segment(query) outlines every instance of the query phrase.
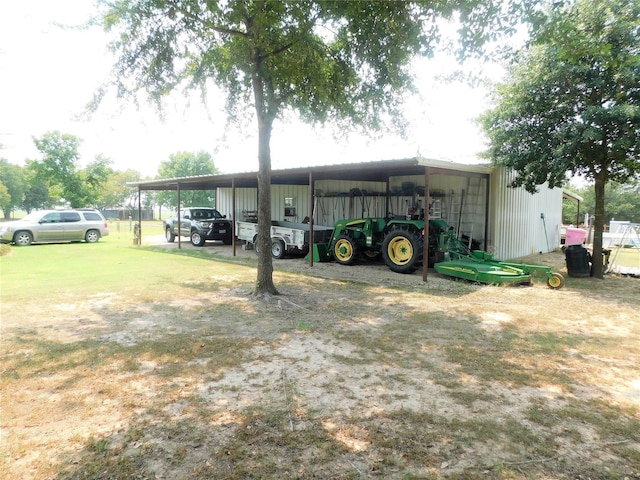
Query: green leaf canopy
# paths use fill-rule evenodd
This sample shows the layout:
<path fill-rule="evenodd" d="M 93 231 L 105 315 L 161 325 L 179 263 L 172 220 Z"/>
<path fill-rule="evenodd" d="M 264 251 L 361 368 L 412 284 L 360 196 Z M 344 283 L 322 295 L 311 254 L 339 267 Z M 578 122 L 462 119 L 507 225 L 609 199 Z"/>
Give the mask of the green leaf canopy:
<path fill-rule="evenodd" d="M 517 172 L 512 186 L 524 186 L 529 192 L 536 192 L 537 186 L 547 182 L 550 187 L 562 186 L 567 175 L 581 175 L 593 181 L 595 194 L 593 257 L 593 276 L 603 277 L 602 244 L 605 210 L 605 186 L 609 181 L 624 182 L 640 173 L 640 0 L 579 0 L 567 7 L 552 10 L 528 49 L 524 51 L 511 71 L 507 81 L 496 88 L 494 100 L 496 106 L 480 119 L 491 142 L 487 155 L 497 165 L 503 165 Z"/>

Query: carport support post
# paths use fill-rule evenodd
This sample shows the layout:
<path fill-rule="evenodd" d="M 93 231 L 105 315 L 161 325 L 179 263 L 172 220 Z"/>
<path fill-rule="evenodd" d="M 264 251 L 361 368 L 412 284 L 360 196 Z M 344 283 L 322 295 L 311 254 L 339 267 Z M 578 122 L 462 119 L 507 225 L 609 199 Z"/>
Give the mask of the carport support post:
<path fill-rule="evenodd" d="M 178 248 L 181 249 L 181 226 L 180 207 L 181 203 L 180 192 L 180 183 L 178 182 L 176 183 L 177 195 L 177 213 L 178 231 L 177 229 L 178 235 Z"/>
<path fill-rule="evenodd" d="M 314 186 L 313 175 L 311 171 L 309 173 L 309 204 L 310 208 L 309 223 L 309 266 L 313 267 L 314 239 L 314 216 L 315 212 L 314 203 Z"/>
<path fill-rule="evenodd" d="M 425 167 L 425 203 L 424 208 L 425 212 L 424 216 L 425 224 L 424 228 L 423 253 L 423 282 L 427 282 L 427 278 L 429 246 L 429 229 L 430 207 L 429 177 L 429 167 Z"/>
<path fill-rule="evenodd" d="M 232 254 L 234 258 L 236 255 L 236 224 L 235 220 L 236 204 L 236 196 L 235 181 L 235 177 L 232 177 L 231 183 L 232 193 L 232 210 L 231 214 L 232 232 Z M 217 203 L 217 191 L 216 193 L 216 205 Z"/>
<path fill-rule="evenodd" d="M 142 213 L 141 204 L 141 193 L 140 186 L 138 186 L 138 236 L 138 241 L 137 245 L 141 245 L 142 243 L 142 233 L 141 224 L 142 216 L 141 211 Z"/>
<path fill-rule="evenodd" d="M 387 174 L 386 184 L 385 195 L 385 206 L 384 217 L 387 217 L 389 212 L 391 211 L 390 202 L 390 178 Z M 394 212 L 394 214 L 396 213 L 398 212 Z"/>
<path fill-rule="evenodd" d="M 484 232 L 483 249 L 486 250 L 488 249 L 489 221 L 490 207 L 490 183 L 491 178 L 489 174 L 485 177 L 486 179 L 485 199 L 484 220 Z"/>

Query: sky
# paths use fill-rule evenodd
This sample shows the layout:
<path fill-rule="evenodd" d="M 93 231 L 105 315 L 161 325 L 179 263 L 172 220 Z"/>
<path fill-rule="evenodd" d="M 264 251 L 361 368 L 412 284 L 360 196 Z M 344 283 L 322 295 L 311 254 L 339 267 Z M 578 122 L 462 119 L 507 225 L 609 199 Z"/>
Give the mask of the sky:
<path fill-rule="evenodd" d="M 146 176 L 155 177 L 159 165 L 173 153 L 205 151 L 210 153 L 217 168 L 224 173 L 258 171 L 256 128 L 254 121 L 243 126 L 227 128 L 222 95 L 213 96 L 206 109 L 196 95 L 189 100 L 178 94 L 167 102 L 163 119 L 150 106 L 126 104 L 110 94 L 93 115 L 87 115 L 86 106 L 97 89 L 109 76 L 114 60 L 107 49 L 108 37 L 100 28 L 78 29 L 62 28 L 58 25 L 81 25 L 95 12 L 92 0 L 0 0 L 0 157 L 22 166 L 26 159 L 39 159 L 40 155 L 32 140 L 54 130 L 74 135 L 81 139 L 79 167 L 89 164 L 98 154 L 108 158 L 116 170 L 134 169 Z M 416 65 L 416 82 L 421 95 L 407 106 L 406 114 L 411 124 L 405 140 L 386 134 L 376 141 L 355 134 L 343 141 L 336 140 L 328 130 L 316 129 L 296 121 L 275 123 L 271 143 L 272 169 L 304 166 L 406 158 L 416 156 L 465 163 L 478 163 L 478 155 L 485 147 L 485 138 L 473 120 L 488 107 L 485 90 L 460 83 L 447 84 L 437 79 L 439 75 L 450 73 L 456 66 L 452 59 L 440 55 L 437 60 L 423 61 Z"/>

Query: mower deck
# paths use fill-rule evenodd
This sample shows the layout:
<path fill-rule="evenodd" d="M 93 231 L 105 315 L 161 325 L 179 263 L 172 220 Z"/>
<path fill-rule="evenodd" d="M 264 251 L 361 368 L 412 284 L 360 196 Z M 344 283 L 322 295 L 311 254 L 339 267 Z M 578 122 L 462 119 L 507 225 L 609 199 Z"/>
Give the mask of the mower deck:
<path fill-rule="evenodd" d="M 470 251 L 448 232 L 449 239 L 445 241 L 444 234 L 440 245 L 448 245 L 449 249 L 445 253 L 445 261 L 434 264 L 435 270 L 440 274 L 486 284 L 523 284 L 528 285 L 532 284 L 532 272 L 540 272 L 546 276 L 548 286 L 553 289 L 560 289 L 564 284 L 564 279 L 561 274 L 552 271 L 550 267 L 506 262 L 494 259 L 490 253 L 478 250 Z"/>
<path fill-rule="evenodd" d="M 504 283 L 525 284 L 531 284 L 531 275 L 523 270 L 515 267 L 494 264 L 480 263 L 471 260 L 459 260 L 442 262 L 434 265 L 436 271 L 444 275 L 455 277 L 487 284 L 500 284 Z"/>

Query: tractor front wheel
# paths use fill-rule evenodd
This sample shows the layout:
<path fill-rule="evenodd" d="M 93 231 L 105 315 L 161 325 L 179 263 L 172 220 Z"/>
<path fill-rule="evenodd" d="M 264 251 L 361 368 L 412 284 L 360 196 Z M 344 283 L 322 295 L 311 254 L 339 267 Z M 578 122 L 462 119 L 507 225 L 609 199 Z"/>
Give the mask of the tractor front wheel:
<path fill-rule="evenodd" d="M 553 272 L 550 277 L 547 278 L 547 284 L 549 288 L 555 289 L 559 289 L 563 287 L 565 283 L 564 277 L 559 273 Z"/>
<path fill-rule="evenodd" d="M 382 252 L 383 258 L 388 267 L 393 271 L 399 273 L 413 273 L 421 262 L 423 257 L 423 250 L 424 246 L 423 239 L 419 232 L 403 230 L 391 230 L 385 237 L 383 241 Z"/>
<path fill-rule="evenodd" d="M 359 252 L 359 246 L 355 240 L 350 235 L 342 234 L 337 239 L 332 249 L 335 260 L 342 265 L 349 265 L 353 264 Z"/>

